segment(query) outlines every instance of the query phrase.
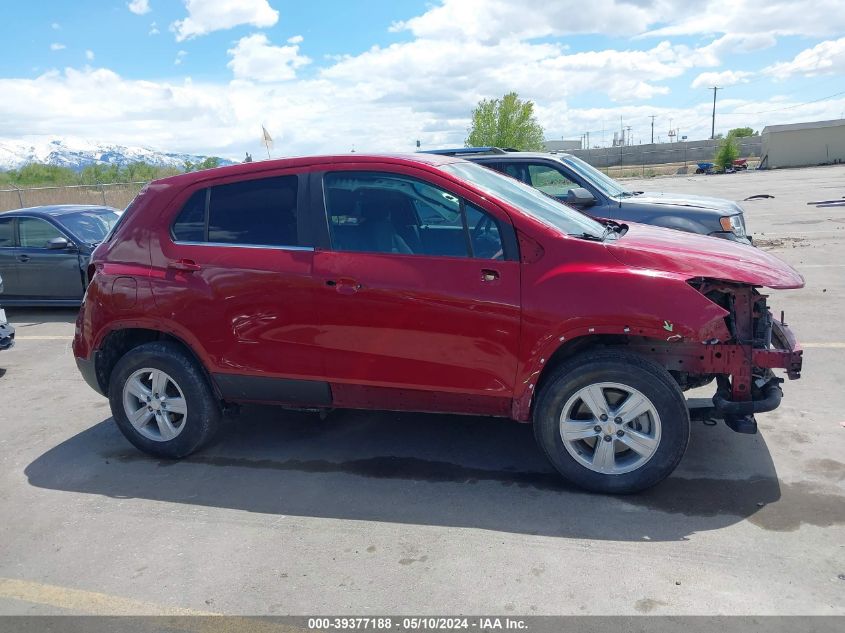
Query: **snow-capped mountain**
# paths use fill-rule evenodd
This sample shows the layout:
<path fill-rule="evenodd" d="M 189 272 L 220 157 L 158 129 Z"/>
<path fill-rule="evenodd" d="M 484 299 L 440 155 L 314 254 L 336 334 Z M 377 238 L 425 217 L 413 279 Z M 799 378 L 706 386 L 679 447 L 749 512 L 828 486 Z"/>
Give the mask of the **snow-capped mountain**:
<path fill-rule="evenodd" d="M 72 138 L 54 138 L 52 139 L 34 139 L 14 140 L 0 139 L 0 171 L 19 168 L 29 163 L 39 163 L 67 167 L 78 171 L 91 164 L 115 164 L 122 166 L 135 162 L 142 162 L 157 166 L 183 168 L 185 161 L 198 162 L 207 157 L 191 154 L 160 151 L 143 147 L 132 147 L 106 143 L 101 143 Z M 222 159 L 221 164 L 233 164 L 229 160 Z"/>

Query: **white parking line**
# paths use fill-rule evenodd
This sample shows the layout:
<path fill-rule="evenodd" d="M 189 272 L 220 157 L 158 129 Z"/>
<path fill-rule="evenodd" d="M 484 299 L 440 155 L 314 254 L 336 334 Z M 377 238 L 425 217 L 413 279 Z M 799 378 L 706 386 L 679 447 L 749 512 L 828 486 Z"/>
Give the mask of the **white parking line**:
<path fill-rule="evenodd" d="M 838 267 L 845 267 L 845 264 L 799 264 L 798 267 L 802 269 L 807 268 L 817 268 Z"/>

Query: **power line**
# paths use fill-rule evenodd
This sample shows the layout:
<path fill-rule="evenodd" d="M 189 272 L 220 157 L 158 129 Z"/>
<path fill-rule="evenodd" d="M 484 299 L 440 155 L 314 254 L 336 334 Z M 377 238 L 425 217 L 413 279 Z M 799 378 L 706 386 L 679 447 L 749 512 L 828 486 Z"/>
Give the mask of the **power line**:
<path fill-rule="evenodd" d="M 777 109 L 755 112 L 747 112 L 739 110 L 735 110 L 727 114 L 736 115 L 740 114 L 745 115 L 755 115 L 782 111 L 796 108 L 827 100 L 845 94 L 845 90 L 828 96 L 806 102 L 783 107 Z"/>

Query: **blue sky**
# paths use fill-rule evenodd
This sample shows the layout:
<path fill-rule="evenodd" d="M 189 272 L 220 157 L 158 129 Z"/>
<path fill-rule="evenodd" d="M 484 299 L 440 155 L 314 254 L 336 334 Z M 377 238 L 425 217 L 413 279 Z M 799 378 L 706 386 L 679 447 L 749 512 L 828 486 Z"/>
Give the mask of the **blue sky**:
<path fill-rule="evenodd" d="M 718 83 L 717 130 L 841 116 L 845 109 L 845 43 L 845 13 L 839 0 L 753 2 L 713 0 L 705 4 L 659 0 L 604 0 L 546 3 L 541 11 L 520 0 L 312 0 L 78 0 L 74 2 L 8 2 L 0 66 L 0 139 L 70 137 L 236 157 L 256 149 L 262 124 L 276 137 L 278 154 L 365 150 L 410 150 L 418 137 L 426 147 L 462 144 L 472 107 L 478 100 L 514 90 L 534 101 L 548 138 L 576 138 L 590 130 L 592 144 L 610 141 L 621 120 L 633 128 L 635 141 L 649 141 L 651 114 L 656 115 L 655 136 L 665 139 L 670 126 L 695 139 L 709 136 L 711 85 Z"/>

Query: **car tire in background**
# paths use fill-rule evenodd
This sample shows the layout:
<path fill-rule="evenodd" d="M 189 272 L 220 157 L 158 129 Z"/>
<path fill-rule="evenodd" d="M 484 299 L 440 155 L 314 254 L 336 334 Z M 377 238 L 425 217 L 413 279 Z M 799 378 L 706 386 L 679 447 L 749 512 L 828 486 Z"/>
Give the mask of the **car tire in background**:
<path fill-rule="evenodd" d="M 111 375 L 108 394 L 113 416 L 120 430 L 131 443 L 144 452 L 157 457 L 175 459 L 189 455 L 211 440 L 220 427 L 222 416 L 221 406 L 203 370 L 180 345 L 170 342 L 152 342 L 133 348 L 118 361 Z"/>
<path fill-rule="evenodd" d="M 571 483 L 588 490 L 605 493 L 633 493 L 653 486 L 671 474 L 681 460 L 689 440 L 689 415 L 682 392 L 668 371 L 651 361 L 624 350 L 607 349 L 581 354 L 563 361 L 544 382 L 534 409 L 533 423 L 536 440 L 559 473 Z"/>

